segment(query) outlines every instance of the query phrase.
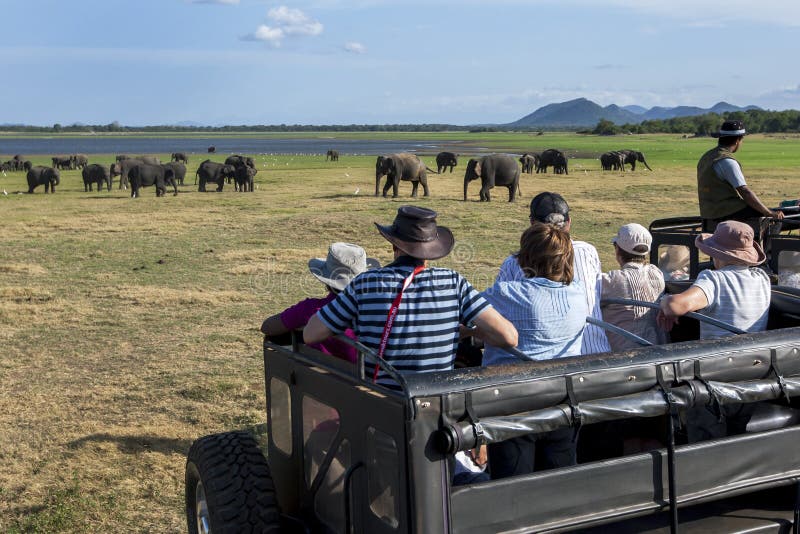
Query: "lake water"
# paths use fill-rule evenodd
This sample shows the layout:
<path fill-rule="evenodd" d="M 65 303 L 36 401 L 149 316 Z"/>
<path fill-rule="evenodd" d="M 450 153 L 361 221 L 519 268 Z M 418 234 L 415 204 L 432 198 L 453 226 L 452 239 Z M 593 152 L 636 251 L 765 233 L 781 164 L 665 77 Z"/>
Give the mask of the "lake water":
<path fill-rule="evenodd" d="M 429 141 L 401 140 L 360 140 L 313 138 L 300 139 L 199 137 L 183 138 L 155 138 L 86 136 L 66 138 L 12 138 L 0 137 L 0 155 L 38 155 L 82 153 L 87 154 L 159 154 L 177 152 L 206 154 L 208 146 L 216 146 L 216 153 L 227 154 L 237 153 L 250 154 L 324 154 L 330 149 L 338 150 L 341 155 L 374 155 L 401 152 L 435 154 L 443 150 L 456 151 L 464 141 L 447 141 L 439 144 Z M 483 152 L 483 149 L 470 147 L 469 152 Z"/>

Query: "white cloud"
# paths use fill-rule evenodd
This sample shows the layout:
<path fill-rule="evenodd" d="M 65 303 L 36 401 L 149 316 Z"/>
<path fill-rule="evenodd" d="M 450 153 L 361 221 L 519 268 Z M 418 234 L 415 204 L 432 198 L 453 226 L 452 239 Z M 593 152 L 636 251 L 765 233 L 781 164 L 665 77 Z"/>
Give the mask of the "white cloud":
<path fill-rule="evenodd" d="M 279 47 L 284 39 L 288 36 L 317 36 L 323 32 L 324 26 L 318 21 L 311 18 L 302 11 L 282 5 L 268 10 L 267 17 L 271 20 L 270 25 L 260 24 L 254 33 L 244 36 L 243 40 L 256 40 L 269 43 L 275 47 Z"/>
<path fill-rule="evenodd" d="M 273 21 L 288 35 L 295 34 L 312 36 L 321 34 L 323 30 L 323 25 L 319 22 L 308 17 L 305 13 L 298 9 L 290 8 L 286 6 L 278 6 L 280 7 L 270 9 L 267 16 Z"/>
<path fill-rule="evenodd" d="M 358 54 L 362 54 L 366 53 L 366 48 L 363 44 L 356 42 L 348 42 L 343 45 L 345 51 Z"/>
<path fill-rule="evenodd" d="M 255 32 L 252 35 L 252 39 L 270 43 L 274 46 L 279 47 L 285 35 L 281 28 L 275 28 L 265 25 L 259 25 Z"/>

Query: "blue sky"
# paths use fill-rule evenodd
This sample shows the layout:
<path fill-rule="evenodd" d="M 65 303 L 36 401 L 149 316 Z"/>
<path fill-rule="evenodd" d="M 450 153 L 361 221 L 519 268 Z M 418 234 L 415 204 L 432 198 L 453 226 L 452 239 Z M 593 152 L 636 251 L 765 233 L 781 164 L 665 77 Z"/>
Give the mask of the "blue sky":
<path fill-rule="evenodd" d="M 204 124 L 500 123 L 513 121 L 546 104 L 584 97 L 601 104 L 657 106 L 694 105 L 708 107 L 722 100 L 738 105 L 754 104 L 769 109 L 800 109 L 800 76 L 797 53 L 800 48 L 800 3 L 796 0 L 484 0 L 353 0 L 266 1 L 258 0 L 2 0 L 4 28 L 0 35 L 0 60 L 4 74 L 0 83 L 0 122 L 44 125 L 77 123 L 172 124 L 188 120 Z"/>

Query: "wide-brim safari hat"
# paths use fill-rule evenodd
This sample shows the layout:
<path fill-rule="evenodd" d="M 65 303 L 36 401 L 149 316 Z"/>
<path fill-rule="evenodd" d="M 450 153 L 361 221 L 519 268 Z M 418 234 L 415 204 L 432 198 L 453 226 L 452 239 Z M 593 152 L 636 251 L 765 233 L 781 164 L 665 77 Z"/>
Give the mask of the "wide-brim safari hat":
<path fill-rule="evenodd" d="M 718 225 L 713 234 L 703 233 L 696 238 L 695 244 L 698 249 L 714 258 L 725 260 L 732 260 L 738 263 L 750 266 L 756 266 L 766 261 L 766 256 L 760 245 L 754 241 L 753 229 L 745 223 L 737 221 L 724 221 Z"/>
<path fill-rule="evenodd" d="M 669 271 L 673 271 L 681 269 L 688 269 L 690 262 L 690 252 L 688 246 L 678 245 L 666 245 L 659 255 L 658 265 L 662 270 Z"/>
<path fill-rule="evenodd" d="M 353 278 L 369 269 L 380 267 L 380 263 L 376 259 L 367 257 L 366 253 L 362 247 L 348 243 L 338 242 L 330 245 L 327 258 L 311 258 L 308 263 L 311 274 L 328 286 L 339 291 L 343 290 Z"/>
<path fill-rule="evenodd" d="M 747 135 L 747 133 L 743 122 L 739 120 L 729 120 L 723 122 L 718 132 L 718 137 L 738 137 Z"/>
<path fill-rule="evenodd" d="M 415 206 L 404 206 L 399 209 L 392 225 L 382 225 L 375 223 L 376 227 L 383 237 L 409 256 L 419 259 L 437 259 L 447 256 L 453 248 L 455 241 L 452 232 L 446 227 L 437 225 L 436 220 L 437 213 L 432 210 Z"/>

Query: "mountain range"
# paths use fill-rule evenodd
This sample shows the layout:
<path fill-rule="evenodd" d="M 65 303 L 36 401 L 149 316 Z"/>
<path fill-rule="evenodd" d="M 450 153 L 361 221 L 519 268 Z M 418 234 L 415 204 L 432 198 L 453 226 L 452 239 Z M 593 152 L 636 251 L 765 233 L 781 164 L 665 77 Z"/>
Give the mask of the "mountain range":
<path fill-rule="evenodd" d="M 661 120 L 687 116 L 694 116 L 709 113 L 719 113 L 737 111 L 745 111 L 751 109 L 761 109 L 756 106 L 739 107 L 725 102 L 720 102 L 709 108 L 703 108 L 691 106 L 665 107 L 653 107 L 649 109 L 640 106 L 632 105 L 621 107 L 614 104 L 603 107 L 585 98 L 579 98 L 565 102 L 549 104 L 542 107 L 514 122 L 504 125 L 510 127 L 587 127 L 594 126 L 602 119 L 608 120 L 618 125 L 627 124 L 637 124 L 647 120 Z"/>

